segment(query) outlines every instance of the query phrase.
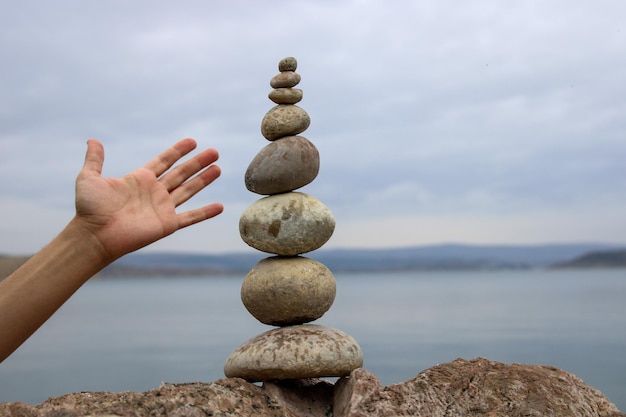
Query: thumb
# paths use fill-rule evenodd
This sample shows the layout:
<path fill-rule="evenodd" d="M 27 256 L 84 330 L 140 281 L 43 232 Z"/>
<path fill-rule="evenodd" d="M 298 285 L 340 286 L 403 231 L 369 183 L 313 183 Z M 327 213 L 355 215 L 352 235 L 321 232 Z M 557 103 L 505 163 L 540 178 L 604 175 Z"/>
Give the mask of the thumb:
<path fill-rule="evenodd" d="M 90 176 L 93 175 L 100 176 L 102 171 L 104 160 L 104 147 L 98 140 L 94 139 L 89 139 L 87 142 L 87 150 L 84 163 L 81 174 Z"/>

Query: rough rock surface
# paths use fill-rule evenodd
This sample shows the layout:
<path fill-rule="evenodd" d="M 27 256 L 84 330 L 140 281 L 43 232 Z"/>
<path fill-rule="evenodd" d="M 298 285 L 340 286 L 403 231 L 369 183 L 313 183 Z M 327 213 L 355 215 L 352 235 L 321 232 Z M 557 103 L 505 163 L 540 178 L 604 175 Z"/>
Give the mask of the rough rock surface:
<path fill-rule="evenodd" d="M 299 192 L 289 192 L 261 198 L 246 208 L 240 217 L 239 226 L 240 235 L 243 241 L 253 248 L 268 253 L 285 256 L 291 256 L 306 253 L 319 248 L 327 242 L 334 232 L 335 221 L 330 209 L 315 197 Z"/>
<path fill-rule="evenodd" d="M 302 324 L 318 319 L 331 308 L 336 295 L 336 280 L 331 271 L 323 264 L 315 260 L 299 256 L 293 257 L 272 257 L 264 259 L 257 263 L 247 275 L 241 287 L 241 298 L 245 307 L 256 319 L 265 324 L 279 326 Z"/>
<path fill-rule="evenodd" d="M 35 406 L 18 403 L 0 403 L 0 417 L 69 417 L 86 416 L 101 417 L 110 416 L 137 417 L 274 416 L 297 417 L 328 416 L 341 417 L 416 416 L 433 417 L 456 416 L 486 416 L 624 417 L 611 402 L 598 391 L 586 385 L 577 377 L 552 367 L 520 364 L 507 365 L 482 359 L 466 360 L 458 359 L 452 362 L 436 366 L 420 373 L 414 379 L 382 388 L 376 377 L 364 369 L 356 369 L 349 378 L 342 379 L 333 386 L 330 382 L 317 379 L 274 382 L 267 382 L 261 387 L 238 378 L 224 379 L 209 383 L 163 384 L 157 389 L 142 393 L 93 393 L 89 392 L 63 395 Z"/>
<path fill-rule="evenodd" d="M 295 105 L 283 104 L 278 104 L 268 111 L 262 120 L 261 125 L 261 133 L 268 140 L 272 141 L 283 137 L 297 135 L 307 129 L 310 124 L 310 117 L 305 110 Z"/>
<path fill-rule="evenodd" d="M 267 145 L 253 158 L 246 171 L 244 177 L 246 188 L 250 191 L 258 194 L 267 195 L 277 194 L 295 190 L 308 184 L 315 179 L 319 171 L 320 159 L 318 150 L 309 140 L 302 136 L 289 136 L 277 140 Z"/>
<path fill-rule="evenodd" d="M 363 356 L 360 346 L 351 336 L 337 329 L 314 324 L 305 324 L 276 328 L 256 336 L 246 342 L 234 351 L 228 358 L 224 367 L 225 375 L 229 377 L 237 377 L 252 381 L 261 381 L 303 378 L 333 377 L 346 376 L 363 365 Z"/>
<path fill-rule="evenodd" d="M 500 416 L 518 417 L 527 416 L 620 416 L 616 406 L 598 391 L 586 385 L 577 377 L 551 366 L 513 364 L 508 365 L 479 358 L 469 361 L 460 359 L 430 368 L 409 381 L 383 388 L 375 376 L 363 369 L 355 370 L 349 378 L 338 381 L 335 388 L 334 417 L 351 417 L 401 415 L 422 416 Z"/>

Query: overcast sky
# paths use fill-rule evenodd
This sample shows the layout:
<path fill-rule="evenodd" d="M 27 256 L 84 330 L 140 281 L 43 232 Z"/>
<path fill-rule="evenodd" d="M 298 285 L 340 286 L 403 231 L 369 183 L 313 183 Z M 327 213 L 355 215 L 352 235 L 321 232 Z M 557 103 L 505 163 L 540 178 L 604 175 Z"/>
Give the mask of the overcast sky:
<path fill-rule="evenodd" d="M 325 247 L 388 247 L 442 243 L 531 243 L 606 242 L 626 245 L 626 2 L 616 1 L 344 1 L 89 1 L 3 2 L 0 26 L 0 253 L 32 253 L 49 241 L 73 215 L 73 181 L 83 162 L 86 138 L 96 137 L 106 145 L 105 176 L 122 176 L 146 162 L 178 139 L 193 136 L 202 146 L 218 148 L 223 176 L 186 207 L 222 201 L 226 211 L 219 217 L 180 232 L 152 246 L 150 250 L 218 253 L 250 250 L 238 235 L 240 213 L 260 196 L 247 191 L 242 178 L 251 159 L 267 142 L 260 133 L 260 121 L 273 104 L 267 97 L 280 58 L 296 56 L 305 98 L 298 104 L 311 115 L 311 127 L 303 134 L 317 146 L 322 160 L 319 177 L 301 190 L 317 197 L 333 211 L 338 227 Z"/>

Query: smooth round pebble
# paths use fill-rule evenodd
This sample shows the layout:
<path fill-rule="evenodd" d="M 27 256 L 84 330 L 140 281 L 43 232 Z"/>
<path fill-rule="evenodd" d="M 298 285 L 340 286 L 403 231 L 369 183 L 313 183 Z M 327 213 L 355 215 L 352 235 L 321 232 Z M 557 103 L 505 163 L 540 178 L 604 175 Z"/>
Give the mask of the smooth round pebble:
<path fill-rule="evenodd" d="M 319 325 L 308 324 L 306 325 L 290 326 L 274 329 L 261 334 L 251 339 L 238 348 L 230 355 L 225 364 L 224 372 L 227 377 L 239 377 L 252 382 L 257 381 L 347 376 L 355 369 L 362 367 L 363 363 L 363 354 L 357 342 L 349 335 L 339 330 Z"/>
<path fill-rule="evenodd" d="M 295 71 L 297 68 L 297 62 L 296 58 L 292 57 L 285 57 L 279 61 L 278 68 L 280 72 L 289 71 Z"/>
<path fill-rule="evenodd" d="M 291 136 L 278 139 L 265 146 L 253 159 L 246 170 L 244 177 L 246 188 L 252 192 L 263 195 L 270 195 L 295 190 L 308 184 L 314 180 L 318 174 L 320 162 L 319 153 L 316 147 L 307 138 L 300 136 Z"/>
<path fill-rule="evenodd" d="M 295 105 L 279 104 L 268 111 L 262 120 L 261 125 L 261 132 L 264 137 L 271 141 L 278 139 L 282 137 L 296 135 L 306 130 L 310 124 L 310 118 L 307 112 L 303 109 Z"/>
<path fill-rule="evenodd" d="M 333 303 L 336 293 L 336 282 L 332 273 L 326 266 L 319 262 L 305 257 L 272 257 L 264 259 L 257 263 L 247 275 L 241 287 L 241 298 L 245 307 L 256 319 L 265 324 L 279 326 L 302 324 L 318 319 L 329 310 Z"/>
<path fill-rule="evenodd" d="M 299 192 L 289 192 L 261 198 L 246 208 L 240 217 L 239 224 L 240 235 L 244 242 L 257 250 L 278 255 L 291 256 L 309 252 L 319 248 L 328 241 L 334 231 L 335 221 L 331 212 L 324 204 L 315 197 Z"/>
<path fill-rule="evenodd" d="M 278 74 L 273 77 L 270 81 L 270 86 L 273 88 L 290 88 L 295 86 L 301 81 L 301 77 L 298 73 L 291 71 L 286 71 Z"/>
<path fill-rule="evenodd" d="M 303 96 L 303 92 L 301 89 L 289 88 L 278 88 L 270 91 L 268 95 L 269 99 L 278 104 L 295 104 L 301 101 Z"/>

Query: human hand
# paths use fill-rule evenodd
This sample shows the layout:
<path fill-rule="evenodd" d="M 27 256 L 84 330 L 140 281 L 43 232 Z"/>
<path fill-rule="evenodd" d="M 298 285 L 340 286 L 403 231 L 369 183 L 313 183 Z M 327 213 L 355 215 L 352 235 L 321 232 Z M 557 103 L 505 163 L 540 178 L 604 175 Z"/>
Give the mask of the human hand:
<path fill-rule="evenodd" d="M 95 239 L 107 261 L 111 262 L 120 257 L 154 242 L 180 229 L 213 217 L 224 211 L 221 203 L 214 203 L 177 214 L 175 209 L 218 178 L 221 171 L 217 165 L 211 165 L 219 158 L 216 149 L 204 150 L 189 160 L 171 169 L 174 164 L 184 156 L 196 148 L 196 142 L 192 139 L 181 140 L 142 167 L 121 178 L 103 178 L 101 174 L 104 161 L 104 149 L 102 143 L 90 138 L 83 168 L 76 179 L 76 215 L 72 222 L 91 237 Z"/>

